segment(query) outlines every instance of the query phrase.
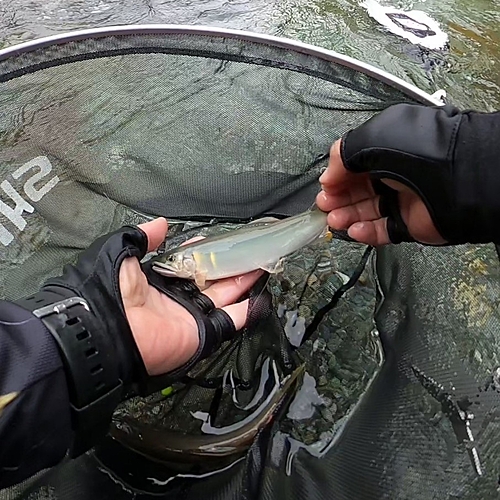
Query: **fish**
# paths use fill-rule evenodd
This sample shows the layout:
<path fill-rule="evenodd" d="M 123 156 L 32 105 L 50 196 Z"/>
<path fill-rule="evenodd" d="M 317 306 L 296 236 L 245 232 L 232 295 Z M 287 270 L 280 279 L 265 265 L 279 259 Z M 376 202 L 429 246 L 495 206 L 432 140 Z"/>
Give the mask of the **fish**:
<path fill-rule="evenodd" d="M 449 44 L 449 36 L 440 28 L 440 24 L 423 11 L 417 10 L 403 11 L 390 7 L 383 6 L 375 0 L 364 0 L 360 5 L 366 9 L 369 15 L 385 27 L 394 34 L 407 39 L 413 44 L 421 46 L 431 50 L 441 50 L 447 48 Z"/>
<path fill-rule="evenodd" d="M 270 393 L 258 409 L 241 422 L 228 426 L 226 433 L 223 429 L 217 429 L 217 434 L 187 435 L 179 431 L 173 431 L 142 424 L 125 416 L 119 417 L 118 424 L 114 422 L 109 432 L 111 437 L 127 448 L 154 461 L 162 463 L 182 462 L 187 463 L 214 458 L 222 459 L 241 454 L 248 450 L 258 432 L 270 423 L 276 413 L 291 396 L 291 389 L 298 386 L 305 372 L 305 364 L 301 364 L 278 385 L 276 390 Z"/>
<path fill-rule="evenodd" d="M 331 237 L 327 222 L 327 213 L 315 208 L 281 220 L 257 220 L 235 230 L 219 235 L 209 237 L 182 245 L 152 258 L 152 269 L 158 273 L 168 277 L 193 279 L 198 286 L 204 286 L 205 282 L 237 276 L 260 269 L 273 273 L 278 272 L 283 258 L 311 243 L 322 236 Z"/>

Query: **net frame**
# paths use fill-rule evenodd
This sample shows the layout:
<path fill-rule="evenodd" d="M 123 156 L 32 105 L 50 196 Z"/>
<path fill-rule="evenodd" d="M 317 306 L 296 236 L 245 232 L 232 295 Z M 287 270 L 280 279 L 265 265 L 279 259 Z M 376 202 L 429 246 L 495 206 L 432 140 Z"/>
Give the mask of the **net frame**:
<path fill-rule="evenodd" d="M 372 65 L 334 51 L 286 38 L 240 30 L 200 26 L 161 24 L 129 26 L 122 25 L 81 30 L 44 37 L 5 48 L 0 50 L 0 61 L 5 61 L 12 57 L 17 57 L 47 47 L 88 39 L 98 39 L 103 37 L 116 36 L 122 37 L 147 34 L 158 35 L 185 35 L 189 34 L 230 38 L 278 47 L 308 55 L 347 67 L 379 80 L 405 93 L 410 97 L 424 104 L 441 106 L 444 102 L 414 85 Z"/>

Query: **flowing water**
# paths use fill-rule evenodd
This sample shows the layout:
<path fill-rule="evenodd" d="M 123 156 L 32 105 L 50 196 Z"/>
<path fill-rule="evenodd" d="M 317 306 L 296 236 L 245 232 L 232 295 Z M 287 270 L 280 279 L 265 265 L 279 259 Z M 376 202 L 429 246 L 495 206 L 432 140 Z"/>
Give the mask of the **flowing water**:
<path fill-rule="evenodd" d="M 450 39 L 450 50 L 438 53 L 426 53 L 403 39 L 389 33 L 366 13 L 357 0 L 100 0 L 52 0 L 46 1 L 22 0 L 0 0 L 0 47 L 71 30 L 125 24 L 165 23 L 215 26 L 245 30 L 287 37 L 310 43 L 348 55 L 381 68 L 432 93 L 440 89 L 446 90 L 449 100 L 460 107 L 489 111 L 500 109 L 500 0 L 423 0 L 419 2 L 408 0 L 383 0 L 383 4 L 405 10 L 416 9 L 424 11 L 439 23 Z"/>

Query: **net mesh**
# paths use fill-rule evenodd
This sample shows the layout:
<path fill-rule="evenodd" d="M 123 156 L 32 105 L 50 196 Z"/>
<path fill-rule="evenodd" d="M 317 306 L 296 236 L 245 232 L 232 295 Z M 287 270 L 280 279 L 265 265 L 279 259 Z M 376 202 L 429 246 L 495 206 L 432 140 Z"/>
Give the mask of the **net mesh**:
<path fill-rule="evenodd" d="M 335 238 L 330 242 L 315 243 L 286 259 L 282 269 L 256 288 L 253 316 L 258 319 L 169 391 L 127 401 L 118 408 L 108 437 L 93 450 L 0 493 L 0 500 L 176 498 L 240 499 L 245 498 L 320 498 L 496 499 L 500 463 L 497 440 L 500 377 L 498 343 L 498 259 L 492 246 L 439 249 L 406 244 L 371 252 L 365 246 Z M 319 56 L 238 37 L 212 34 L 138 33 L 92 37 L 42 47 L 0 61 L 0 296 L 12 300 L 37 290 L 44 278 L 57 274 L 97 237 L 124 224 L 136 224 L 160 215 L 170 220 L 166 249 L 193 236 L 219 234 L 261 216 L 285 217 L 309 209 L 319 188 L 317 178 L 327 163 L 330 145 L 344 133 L 393 103 L 416 101 L 406 93 L 374 77 Z M 181 460 L 172 450 L 175 442 L 190 450 L 209 430 L 257 421 L 269 393 L 302 362 L 306 370 L 299 386 L 278 409 L 276 417 L 226 457 L 188 455 Z M 116 434 L 124 425 L 143 440 L 133 450 Z M 260 306 L 262 296 L 270 298 L 272 309 Z"/>

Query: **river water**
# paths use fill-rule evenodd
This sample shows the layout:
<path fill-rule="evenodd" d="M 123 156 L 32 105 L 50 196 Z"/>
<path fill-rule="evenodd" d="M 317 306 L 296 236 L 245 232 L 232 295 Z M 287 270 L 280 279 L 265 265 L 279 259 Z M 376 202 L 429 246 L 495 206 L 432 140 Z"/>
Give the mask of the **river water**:
<path fill-rule="evenodd" d="M 463 108 L 491 111 L 500 109 L 500 0 L 423 0 L 419 2 L 408 0 L 385 0 L 383 4 L 406 10 L 413 9 L 423 10 L 438 22 L 450 38 L 450 50 L 443 53 L 424 54 L 405 40 L 389 33 L 366 13 L 356 0 L 89 0 L 52 0 L 46 1 L 20 0 L 0 0 L 0 47 L 71 30 L 125 24 L 145 24 L 164 23 L 214 26 L 246 30 L 291 38 L 340 52 L 383 69 L 432 93 L 439 89 L 445 89 L 450 101 Z"/>

